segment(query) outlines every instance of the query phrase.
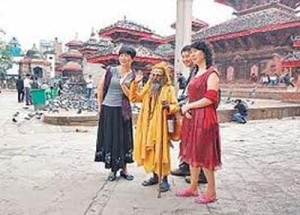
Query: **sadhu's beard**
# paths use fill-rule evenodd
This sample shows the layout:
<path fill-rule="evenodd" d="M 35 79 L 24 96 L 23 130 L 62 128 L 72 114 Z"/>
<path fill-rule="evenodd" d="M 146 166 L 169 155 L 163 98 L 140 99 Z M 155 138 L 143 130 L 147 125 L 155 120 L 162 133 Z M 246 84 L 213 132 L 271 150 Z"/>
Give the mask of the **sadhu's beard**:
<path fill-rule="evenodd" d="M 163 85 L 164 87 L 165 81 L 164 79 L 159 80 L 161 81 L 154 80 L 152 81 L 151 86 L 150 93 L 152 98 L 154 95 L 154 97 L 158 96 L 160 91 L 162 87 Z"/>

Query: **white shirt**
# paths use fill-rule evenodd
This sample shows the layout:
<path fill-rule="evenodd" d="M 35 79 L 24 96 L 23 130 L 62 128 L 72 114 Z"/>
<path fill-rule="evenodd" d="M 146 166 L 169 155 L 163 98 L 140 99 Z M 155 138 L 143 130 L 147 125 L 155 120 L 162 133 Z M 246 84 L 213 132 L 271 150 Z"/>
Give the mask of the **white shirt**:
<path fill-rule="evenodd" d="M 86 87 L 89 88 L 93 88 L 93 80 L 89 78 L 88 78 L 86 82 L 87 82 L 87 83 Z"/>
<path fill-rule="evenodd" d="M 24 81 L 24 88 L 31 88 L 31 80 L 27 78 L 25 78 Z"/>

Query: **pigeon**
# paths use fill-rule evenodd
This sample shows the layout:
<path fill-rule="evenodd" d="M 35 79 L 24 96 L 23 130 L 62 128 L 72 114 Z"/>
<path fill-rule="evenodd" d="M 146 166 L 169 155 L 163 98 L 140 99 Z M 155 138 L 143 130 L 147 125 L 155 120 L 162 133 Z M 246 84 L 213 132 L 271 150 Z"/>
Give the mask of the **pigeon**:
<path fill-rule="evenodd" d="M 13 116 L 13 117 L 17 117 L 19 114 L 19 112 L 16 112 Z"/>

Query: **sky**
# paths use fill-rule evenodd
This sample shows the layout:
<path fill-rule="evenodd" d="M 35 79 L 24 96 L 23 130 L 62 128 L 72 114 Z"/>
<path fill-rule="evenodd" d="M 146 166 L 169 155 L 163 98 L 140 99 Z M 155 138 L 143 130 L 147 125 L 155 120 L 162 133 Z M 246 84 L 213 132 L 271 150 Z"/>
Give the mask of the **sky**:
<path fill-rule="evenodd" d="M 19 40 L 22 48 L 26 50 L 32 47 L 34 43 L 38 45 L 41 39 L 52 40 L 56 37 L 64 44 L 74 39 L 77 32 L 79 40 L 85 41 L 89 38 L 92 27 L 96 31 L 114 23 L 126 16 L 127 20 L 133 21 L 148 27 L 158 34 L 163 36 L 167 36 L 176 32 L 170 26 L 176 19 L 176 0 L 78 0 L 74 1 L 66 0 L 53 0 L 49 1 L 35 0 L 1 0 L 0 15 L 0 26 L 6 33 L 5 39 L 8 40 L 14 36 Z M 233 10 L 229 7 L 216 3 L 212 0 L 193 0 L 193 16 L 210 24 L 214 25 L 234 17 L 232 15 Z"/>

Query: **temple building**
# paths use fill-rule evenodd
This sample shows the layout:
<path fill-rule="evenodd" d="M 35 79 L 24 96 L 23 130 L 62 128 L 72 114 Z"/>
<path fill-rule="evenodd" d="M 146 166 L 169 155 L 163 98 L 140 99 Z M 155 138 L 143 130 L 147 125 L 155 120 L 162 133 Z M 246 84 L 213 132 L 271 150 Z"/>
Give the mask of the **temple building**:
<path fill-rule="evenodd" d="M 299 6 L 300 0 L 255 0 L 249 1 L 243 0 L 239 1 L 227 0 L 216 0 L 214 1 L 232 7 L 235 11 L 236 17 L 217 25 L 199 30 L 193 37 L 193 41 L 206 40 L 210 42 L 215 54 L 215 62 L 221 74 L 221 80 L 228 83 L 235 82 L 240 82 L 244 83 L 248 81 L 251 74 L 256 74 L 258 78 L 263 74 L 276 75 L 281 75 L 283 71 L 283 61 L 285 57 L 291 53 L 296 54 L 293 39 L 300 35 L 300 19 L 297 15 L 296 8 Z M 275 70 L 270 68 L 275 66 Z"/>
<path fill-rule="evenodd" d="M 56 76 L 67 77 L 78 76 L 82 75 L 83 68 L 82 70 L 83 54 L 77 49 L 81 49 L 83 44 L 81 41 L 76 40 L 72 40 L 72 41 L 66 44 L 69 48 L 70 49 L 66 52 L 65 52 L 60 55 L 56 65 Z"/>
<path fill-rule="evenodd" d="M 107 47 L 113 46 L 113 44 L 109 38 L 100 37 L 95 33 L 93 28 L 89 39 L 85 42 L 83 42 L 83 44 L 81 48 L 79 49 L 81 53 L 85 56 L 86 56 L 93 53 L 98 51 Z"/>
<path fill-rule="evenodd" d="M 50 78 L 51 68 L 51 63 L 45 59 L 43 55 L 38 50 L 34 44 L 33 48 L 27 51 L 26 54 L 23 59 L 19 61 L 19 74 L 25 76 L 23 75 L 29 74 L 33 75 L 38 78 Z"/>
<path fill-rule="evenodd" d="M 134 58 L 133 68 L 137 69 L 141 69 L 145 72 L 147 72 L 151 66 L 161 61 L 168 61 L 168 59 L 155 51 L 158 47 L 160 45 L 165 43 L 164 38 L 156 34 L 148 28 L 133 22 L 129 21 L 124 18 L 124 20 L 119 21 L 109 26 L 99 30 L 98 34 L 100 42 L 106 41 L 107 45 L 104 47 L 102 47 L 97 51 L 87 55 L 87 63 L 96 63 L 106 65 L 118 65 L 118 53 L 120 48 L 124 45 L 128 45 L 133 47 L 137 50 L 137 55 L 135 59 Z"/>

